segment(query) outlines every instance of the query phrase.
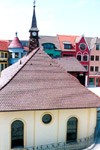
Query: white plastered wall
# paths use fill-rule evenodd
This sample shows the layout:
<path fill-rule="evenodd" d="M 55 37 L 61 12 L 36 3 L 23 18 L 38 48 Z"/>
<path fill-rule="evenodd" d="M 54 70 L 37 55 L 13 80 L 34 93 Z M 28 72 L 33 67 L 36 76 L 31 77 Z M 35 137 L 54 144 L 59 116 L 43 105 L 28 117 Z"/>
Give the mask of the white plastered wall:
<path fill-rule="evenodd" d="M 89 136 L 93 134 L 95 130 L 96 124 L 96 119 L 97 109 L 93 108 L 94 109 L 72 109 L 62 110 L 58 110 L 34 111 L 28 111 L 10 112 L 1 112 L 0 115 L 0 150 L 10 150 L 11 148 L 11 123 L 16 120 L 20 120 L 23 121 L 24 125 L 24 147 L 26 147 L 42 145 L 60 142 L 66 142 L 67 123 L 68 119 L 72 117 L 76 117 L 78 120 L 77 139 L 84 138 Z M 42 116 L 47 113 L 49 113 L 52 115 L 52 119 L 51 123 L 47 124 L 44 124 L 42 121 Z"/>

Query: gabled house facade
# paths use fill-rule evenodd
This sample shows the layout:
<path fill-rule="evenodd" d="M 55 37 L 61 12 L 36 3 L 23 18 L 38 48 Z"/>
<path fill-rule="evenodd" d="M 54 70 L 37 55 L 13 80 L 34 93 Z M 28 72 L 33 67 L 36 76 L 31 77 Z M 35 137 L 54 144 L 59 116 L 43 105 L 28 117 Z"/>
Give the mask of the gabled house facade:
<path fill-rule="evenodd" d="M 76 57 L 79 62 L 84 66 L 87 71 L 86 76 L 86 80 L 85 78 L 86 82 L 85 83 L 87 84 L 85 84 L 87 87 L 88 83 L 89 67 L 89 47 L 85 37 L 84 36 L 83 34 L 80 38 L 80 36 L 72 36 L 58 35 L 59 40 L 62 52 L 61 51 L 61 56 L 70 57 L 68 56 L 72 57 Z M 80 75 L 80 76 L 84 76 L 82 71 Z"/>
<path fill-rule="evenodd" d="M 93 86 L 100 87 L 100 38 L 96 37 L 97 38 L 93 38 L 91 41 L 91 45 L 89 46 L 91 46 L 90 55 L 90 66 L 89 81 L 89 86 Z"/>

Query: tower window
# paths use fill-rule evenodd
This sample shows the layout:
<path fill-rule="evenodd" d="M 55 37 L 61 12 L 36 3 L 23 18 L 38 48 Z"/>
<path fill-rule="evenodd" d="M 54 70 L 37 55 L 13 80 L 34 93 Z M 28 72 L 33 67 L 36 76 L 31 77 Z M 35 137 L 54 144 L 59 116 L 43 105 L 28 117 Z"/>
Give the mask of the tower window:
<path fill-rule="evenodd" d="M 19 58 L 19 53 L 17 51 L 15 54 L 15 58 Z"/>

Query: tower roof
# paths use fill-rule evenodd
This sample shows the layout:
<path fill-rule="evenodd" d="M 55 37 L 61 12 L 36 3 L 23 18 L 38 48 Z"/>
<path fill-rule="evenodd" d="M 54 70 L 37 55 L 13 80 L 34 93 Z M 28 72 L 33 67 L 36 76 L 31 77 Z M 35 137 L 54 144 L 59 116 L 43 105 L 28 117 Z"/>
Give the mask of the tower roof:
<path fill-rule="evenodd" d="M 30 31 L 35 31 L 33 30 L 38 31 L 37 24 L 36 16 L 35 9 L 35 0 L 34 3 L 33 10 L 32 23 Z"/>
<path fill-rule="evenodd" d="M 23 48 L 23 47 L 17 35 L 17 31 L 16 33 L 16 36 L 10 44 L 8 48 Z"/>

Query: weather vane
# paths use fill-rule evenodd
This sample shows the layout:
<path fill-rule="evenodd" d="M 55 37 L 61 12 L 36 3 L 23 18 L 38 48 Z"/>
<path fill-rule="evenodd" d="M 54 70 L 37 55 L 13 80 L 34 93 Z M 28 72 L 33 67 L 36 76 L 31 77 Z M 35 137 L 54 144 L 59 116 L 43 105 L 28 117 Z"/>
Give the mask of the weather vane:
<path fill-rule="evenodd" d="M 33 5 L 34 3 L 34 7 L 35 7 L 36 1 L 37 0 L 34 0 Z"/>

